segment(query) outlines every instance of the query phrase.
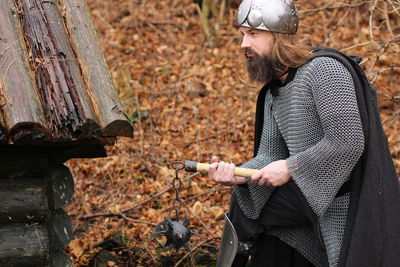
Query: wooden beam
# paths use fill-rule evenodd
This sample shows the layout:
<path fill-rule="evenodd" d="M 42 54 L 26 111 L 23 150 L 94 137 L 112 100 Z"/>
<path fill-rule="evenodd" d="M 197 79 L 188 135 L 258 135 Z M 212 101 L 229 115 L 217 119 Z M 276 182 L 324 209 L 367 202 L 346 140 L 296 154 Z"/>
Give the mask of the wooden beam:
<path fill-rule="evenodd" d="M 49 164 L 49 157 L 47 151 L 38 147 L 26 146 L 28 147 L 10 146 L 0 146 L 0 178 L 11 177 L 43 177 L 48 170 Z"/>
<path fill-rule="evenodd" d="M 43 222 L 49 213 L 48 203 L 47 199 L 44 179 L 26 179 L 28 178 L 18 179 L 9 178 L 7 179 L 0 179 L 0 224 L 20 222 Z"/>
<path fill-rule="evenodd" d="M 0 225 L 0 266 L 43 266 L 47 264 L 48 260 L 48 237 L 46 225 L 38 224 L 27 225 L 23 224 L 12 224 L 10 225 Z"/>
<path fill-rule="evenodd" d="M 60 4 L 65 10 L 65 20 L 73 46 L 75 52 L 79 61 L 82 72 L 88 88 L 88 92 L 91 97 L 92 102 L 103 129 L 103 136 L 120 136 L 133 137 L 133 128 L 128 119 L 124 116 L 118 96 L 111 75 L 108 70 L 99 42 L 97 38 L 95 29 L 91 19 L 89 10 L 85 0 L 58 0 Z"/>
<path fill-rule="evenodd" d="M 0 101 L 1 116 L 0 121 L 3 130 L 0 139 L 4 139 L 4 133 L 8 133 L 12 142 L 18 143 L 20 137 L 26 138 L 27 136 L 35 142 L 48 141 L 51 136 L 47 128 L 46 122 L 39 98 L 37 94 L 37 89 L 34 85 L 32 73 L 28 62 L 28 58 L 18 14 L 13 0 L 1 0 L 0 5 Z M 23 135 L 18 135 L 20 126 L 23 126 L 24 131 Z"/>

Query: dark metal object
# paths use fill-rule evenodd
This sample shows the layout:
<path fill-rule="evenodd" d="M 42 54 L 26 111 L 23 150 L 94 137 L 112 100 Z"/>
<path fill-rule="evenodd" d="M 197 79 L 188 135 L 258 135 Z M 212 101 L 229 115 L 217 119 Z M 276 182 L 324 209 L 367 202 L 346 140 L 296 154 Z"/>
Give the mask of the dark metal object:
<path fill-rule="evenodd" d="M 167 240 L 165 245 L 170 247 L 172 249 L 178 249 L 183 246 L 188 252 L 190 249 L 188 244 L 189 238 L 193 235 L 190 230 L 188 226 L 189 225 L 189 221 L 186 217 L 181 221 L 166 217 L 164 221 L 157 225 L 152 235 L 153 239 L 155 237 L 166 236 Z"/>
<path fill-rule="evenodd" d="M 197 172 L 197 162 L 193 161 L 185 161 L 184 166 L 185 167 L 185 171 L 190 172 Z"/>
<path fill-rule="evenodd" d="M 182 201 L 179 194 L 182 187 L 182 182 L 179 177 L 179 171 L 185 168 L 185 163 L 178 161 L 174 161 L 172 164 L 172 168 L 174 168 L 176 172 L 176 176 L 173 180 L 172 185 L 176 193 L 176 197 L 173 202 L 173 208 L 175 212 L 175 217 L 173 218 L 166 217 L 163 222 L 159 223 L 155 228 L 152 237 L 154 238 L 162 236 L 166 236 L 167 240 L 165 245 L 170 247 L 172 249 L 178 249 L 183 246 L 186 250 L 190 250 L 188 243 L 189 239 L 193 234 L 189 228 L 189 221 L 186 216 L 183 220 L 179 220 L 179 214 L 182 207 Z"/>
<path fill-rule="evenodd" d="M 172 168 L 176 169 L 175 170 L 176 175 L 172 183 L 172 185 L 175 191 L 176 195 L 176 197 L 173 203 L 173 210 L 174 208 L 176 214 L 175 219 L 177 221 L 179 221 L 179 213 L 182 207 L 182 202 L 180 198 L 179 193 L 181 189 L 182 185 L 182 182 L 179 177 L 179 171 L 183 169 L 184 169 L 185 165 L 183 162 L 178 161 L 174 161 L 172 164 Z"/>

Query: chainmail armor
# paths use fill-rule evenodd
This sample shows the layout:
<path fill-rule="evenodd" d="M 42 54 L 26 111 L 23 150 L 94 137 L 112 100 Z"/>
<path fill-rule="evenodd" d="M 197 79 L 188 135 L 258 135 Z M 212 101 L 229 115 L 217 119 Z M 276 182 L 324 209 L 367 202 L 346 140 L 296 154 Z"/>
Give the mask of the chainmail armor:
<path fill-rule="evenodd" d="M 299 68 L 294 79 L 283 87 L 279 88 L 279 95 L 274 97 L 267 92 L 264 113 L 264 123 L 258 152 L 255 158 L 244 164 L 243 167 L 261 169 L 271 162 L 280 159 L 287 159 L 287 165 L 293 179 L 299 187 L 311 207 L 320 218 L 321 229 L 328 256 L 330 266 L 337 266 L 349 202 L 350 194 L 335 198 L 335 196 L 342 185 L 350 176 L 351 172 L 362 153 L 364 148 L 364 137 L 352 77 L 346 68 L 337 60 L 327 57 L 318 57 Z M 246 187 L 237 186 L 235 191 L 240 206 L 246 216 L 252 219 L 256 219 L 273 191 L 271 187 L 254 185 L 249 180 Z M 307 231 L 292 229 L 272 233 L 296 249 L 318 267 L 319 260 L 316 246 L 309 246 L 313 233 L 310 226 L 308 233 L 309 237 L 305 238 Z"/>

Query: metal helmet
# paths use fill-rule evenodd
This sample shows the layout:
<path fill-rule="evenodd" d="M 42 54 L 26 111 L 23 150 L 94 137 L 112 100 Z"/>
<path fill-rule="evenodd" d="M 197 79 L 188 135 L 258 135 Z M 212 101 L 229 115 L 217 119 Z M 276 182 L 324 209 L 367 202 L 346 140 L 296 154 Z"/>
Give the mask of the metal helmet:
<path fill-rule="evenodd" d="M 237 18 L 237 26 L 242 26 L 279 33 L 294 34 L 297 32 L 298 22 L 299 21 L 297 11 L 293 0 L 244 0 L 239 7 Z"/>

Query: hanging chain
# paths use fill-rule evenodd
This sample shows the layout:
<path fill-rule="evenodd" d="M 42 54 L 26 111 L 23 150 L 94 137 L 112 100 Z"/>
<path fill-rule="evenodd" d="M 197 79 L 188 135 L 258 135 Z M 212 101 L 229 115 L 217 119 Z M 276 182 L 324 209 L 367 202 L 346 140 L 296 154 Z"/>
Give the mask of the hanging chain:
<path fill-rule="evenodd" d="M 182 201 L 179 194 L 182 187 L 182 182 L 180 178 L 179 177 L 179 170 L 182 170 L 184 167 L 184 163 L 179 161 L 174 161 L 172 164 L 172 168 L 175 169 L 176 176 L 175 177 L 172 182 L 172 187 L 174 188 L 176 196 L 173 202 L 173 208 L 175 211 L 175 220 L 178 221 L 179 221 L 179 214 L 182 207 Z"/>

